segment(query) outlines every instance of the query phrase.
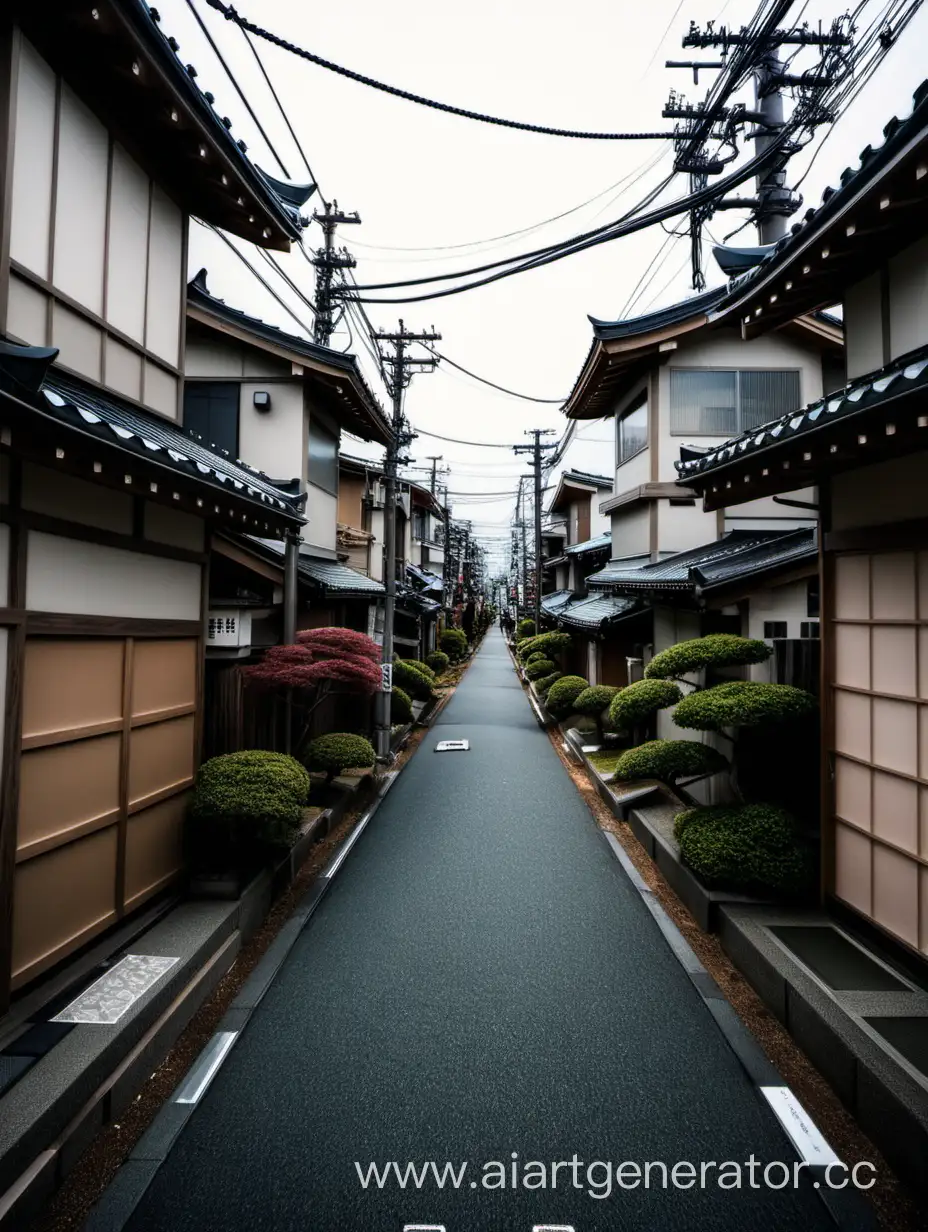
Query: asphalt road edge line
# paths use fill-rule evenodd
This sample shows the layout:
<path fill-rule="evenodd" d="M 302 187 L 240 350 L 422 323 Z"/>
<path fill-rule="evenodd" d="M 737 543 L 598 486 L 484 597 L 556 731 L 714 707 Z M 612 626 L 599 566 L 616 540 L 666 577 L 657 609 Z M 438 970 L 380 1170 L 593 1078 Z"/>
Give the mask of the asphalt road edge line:
<path fill-rule="evenodd" d="M 206 1090 L 242 1035 L 246 1026 L 344 862 L 345 858 L 367 827 L 402 772 L 396 771 L 387 774 L 374 799 L 337 851 L 310 885 L 303 899 L 281 932 L 256 965 L 242 989 L 227 1009 L 216 1031 L 207 1042 L 168 1100 L 164 1103 L 145 1132 L 92 1209 L 84 1226 L 84 1232 L 121 1232 L 131 1218 L 160 1167 L 165 1161 Z M 197 1078 L 196 1098 L 182 1098 L 195 1074 Z M 128 1184 L 120 1184 L 120 1174 L 126 1168 L 127 1176 Z M 160 1139 L 164 1145 L 160 1150 L 152 1146 Z"/>
<path fill-rule="evenodd" d="M 716 1023 L 725 1040 L 743 1067 L 755 1089 L 756 1096 L 775 1117 L 787 1141 L 796 1153 L 809 1166 L 812 1177 L 822 1170 L 798 1145 L 793 1129 L 782 1114 L 779 1103 L 767 1096 L 767 1090 L 774 1088 L 785 1092 L 789 1101 L 801 1112 L 811 1132 L 831 1151 L 826 1139 L 735 1011 L 715 980 L 705 967 L 638 870 L 616 836 L 597 827 L 608 847 L 654 919 L 674 955 L 680 962 Z M 870 1207 L 856 1190 L 833 1190 L 815 1181 L 817 1193 L 835 1224 L 843 1232 L 868 1232 L 876 1227 L 876 1218 Z"/>

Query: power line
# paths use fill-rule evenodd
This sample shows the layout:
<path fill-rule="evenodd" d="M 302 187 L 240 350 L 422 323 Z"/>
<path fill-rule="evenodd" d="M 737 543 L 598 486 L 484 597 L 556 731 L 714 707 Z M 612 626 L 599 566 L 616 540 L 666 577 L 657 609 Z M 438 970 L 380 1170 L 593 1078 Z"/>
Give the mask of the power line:
<path fill-rule="evenodd" d="M 495 383 L 474 373 L 430 347 L 426 347 L 437 357 L 447 364 L 473 379 L 498 391 L 509 396 L 530 402 L 557 405 L 563 405 L 565 399 L 552 399 L 535 397 L 516 392 Z"/>
<path fill-rule="evenodd" d="M 414 430 L 417 436 L 426 436 L 446 442 L 469 446 L 473 446 L 485 448 L 495 448 L 509 450 L 513 447 L 508 444 L 500 444 L 484 442 L 469 441 L 451 438 L 417 428 Z"/>
<path fill-rule="evenodd" d="M 227 237 L 223 232 L 211 224 L 195 219 L 201 226 L 215 233 L 249 270 L 275 300 L 300 327 L 308 336 L 312 336 L 312 331 L 293 311 L 282 298 L 259 272 Z"/>
<path fill-rule="evenodd" d="M 275 148 L 248 99 L 225 60 L 210 32 L 196 8 L 192 0 L 186 0 L 187 4 L 229 80 L 241 99 L 249 114 L 262 136 L 270 152 L 275 159 L 286 179 L 291 179 L 290 174 Z"/>
<path fill-rule="evenodd" d="M 329 61 L 256 25 L 219 0 L 206 0 L 207 4 L 247 31 L 299 57 L 347 78 L 402 99 L 464 118 L 498 126 L 545 135 L 579 139 L 600 140 L 647 140 L 672 138 L 675 134 L 667 132 L 633 133 L 627 132 L 598 132 L 563 129 L 501 118 L 440 102 L 385 83 Z"/>

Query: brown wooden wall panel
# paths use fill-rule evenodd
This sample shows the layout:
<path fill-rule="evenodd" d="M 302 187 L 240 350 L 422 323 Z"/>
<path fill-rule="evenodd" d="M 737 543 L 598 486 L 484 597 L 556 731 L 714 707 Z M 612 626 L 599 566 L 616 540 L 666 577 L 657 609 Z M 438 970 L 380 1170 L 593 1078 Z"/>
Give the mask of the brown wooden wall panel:
<path fill-rule="evenodd" d="M 27 641 L 25 672 L 23 732 L 24 737 L 84 727 L 121 718 L 124 639 L 85 639 L 32 638 Z"/>
<path fill-rule="evenodd" d="M 119 733 L 28 750 L 22 754 L 19 818 L 17 841 L 18 859 L 30 854 L 29 847 L 39 843 L 59 844 L 68 840 L 70 832 L 98 821 L 116 822 L 120 806 L 120 765 L 121 737 Z"/>
<path fill-rule="evenodd" d="M 134 729 L 130 736 L 128 801 L 130 806 L 154 794 L 178 784 L 186 784 L 193 776 L 195 759 L 195 717 L 191 715 Z"/>
<path fill-rule="evenodd" d="M 101 931 L 116 919 L 114 867 L 116 862 L 117 832 L 114 826 L 18 865 L 15 878 L 12 983 L 14 988 L 32 978 Z"/>
<path fill-rule="evenodd" d="M 136 641 L 134 654 L 131 710 L 133 718 L 184 705 L 194 705 L 196 698 L 197 660 L 197 643 L 195 639 L 152 640 Z"/>
<path fill-rule="evenodd" d="M 184 819 L 190 793 L 183 792 L 130 817 L 127 824 L 126 844 L 125 899 L 127 909 L 133 909 L 180 874 L 183 863 L 182 839 Z"/>

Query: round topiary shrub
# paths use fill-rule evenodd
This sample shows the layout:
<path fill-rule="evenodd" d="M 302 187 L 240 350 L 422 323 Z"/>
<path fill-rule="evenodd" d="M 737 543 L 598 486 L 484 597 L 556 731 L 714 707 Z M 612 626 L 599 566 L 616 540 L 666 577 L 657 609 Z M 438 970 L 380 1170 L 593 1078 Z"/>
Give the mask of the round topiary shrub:
<path fill-rule="evenodd" d="M 574 712 L 595 717 L 600 716 L 609 706 L 612 699 L 619 691 L 616 687 L 603 685 L 594 685 L 584 690 L 574 699 Z"/>
<path fill-rule="evenodd" d="M 615 775 L 617 780 L 655 779 L 672 787 L 680 779 L 714 774 L 728 769 L 727 759 L 715 748 L 697 741 L 670 740 L 662 739 L 647 742 L 624 753 L 616 762 Z"/>
<path fill-rule="evenodd" d="M 681 700 L 682 695 L 678 686 L 670 681 L 659 679 L 644 679 L 633 683 L 618 691 L 611 701 L 609 709 L 609 722 L 616 731 L 630 731 L 644 723 L 658 711 L 674 705 Z"/>
<path fill-rule="evenodd" d="M 552 661 L 542 658 L 533 660 L 525 667 L 525 675 L 530 680 L 536 680 L 550 674 L 556 670 L 556 666 Z"/>
<path fill-rule="evenodd" d="M 391 724 L 400 725 L 411 723 L 413 718 L 411 697 L 403 689 L 394 685 L 390 695 L 391 699 Z"/>
<path fill-rule="evenodd" d="M 772 653 L 772 648 L 761 640 L 745 638 L 730 634 L 712 634 L 703 637 L 682 642 L 655 655 L 645 670 L 645 676 L 654 679 L 679 678 L 696 671 L 711 667 L 719 668 L 754 664 L 766 661 Z"/>
<path fill-rule="evenodd" d="M 523 639 L 531 637 L 535 635 L 536 629 L 534 620 L 530 618 L 526 618 L 519 621 L 516 627 L 515 635 L 517 639 Z"/>
<path fill-rule="evenodd" d="M 533 662 L 546 659 L 549 657 L 542 651 L 536 651 L 532 650 L 524 659 L 524 664 L 526 667 Z"/>
<path fill-rule="evenodd" d="M 433 695 L 432 687 L 434 679 L 430 672 L 427 676 L 416 664 L 410 661 L 398 660 L 393 664 L 393 681 L 413 698 L 423 701 L 429 701 Z"/>
<path fill-rule="evenodd" d="M 429 664 L 417 659 L 404 659 L 398 660 L 415 669 L 425 676 L 434 683 L 435 679 L 435 673 Z"/>
<path fill-rule="evenodd" d="M 545 697 L 550 689 L 563 676 L 560 672 L 555 670 L 549 675 L 536 680 L 533 683 L 535 690 L 541 697 Z"/>
<path fill-rule="evenodd" d="M 753 727 L 796 720 L 812 713 L 816 708 L 815 698 L 805 690 L 781 684 L 745 681 L 730 681 L 690 695 L 681 701 L 674 712 L 673 719 L 678 727 L 717 732 L 725 728 Z"/>
<path fill-rule="evenodd" d="M 190 816 L 196 823 L 204 854 L 209 855 L 209 845 L 221 845 L 234 859 L 247 858 L 263 847 L 274 847 L 289 844 L 299 826 L 310 783 L 306 770 L 294 757 L 270 751 L 251 750 L 217 756 L 203 763 L 197 773 L 190 808 Z"/>
<path fill-rule="evenodd" d="M 808 850 L 799 840 L 795 820 L 785 810 L 765 804 L 711 806 L 692 809 L 678 815 L 674 824 L 674 831 L 680 846 L 682 859 L 709 885 L 720 885 L 735 889 L 773 890 L 785 894 L 796 894 L 809 886 L 811 862 Z"/>
<path fill-rule="evenodd" d="M 370 742 L 363 736 L 347 733 L 329 733 L 316 738 L 308 745 L 305 761 L 307 769 L 314 771 L 325 771 L 328 782 L 346 769 L 372 767 L 375 762 L 375 752 Z"/>
<path fill-rule="evenodd" d="M 567 633 L 552 631 L 529 638 L 520 643 L 517 649 L 521 661 L 525 662 L 531 654 L 542 653 L 549 658 L 559 654 L 568 648 L 572 643 L 571 635 Z"/>
<path fill-rule="evenodd" d="M 465 656 L 467 651 L 467 638 L 462 629 L 448 628 L 443 631 L 439 639 L 439 645 L 441 650 L 448 655 L 452 663 L 460 662 Z"/>
<path fill-rule="evenodd" d="M 547 692 L 546 704 L 552 715 L 558 719 L 564 719 L 573 712 L 575 699 L 589 687 L 589 683 L 585 678 L 574 675 L 565 675 L 553 684 Z"/>
<path fill-rule="evenodd" d="M 430 652 L 426 657 L 426 663 L 437 676 L 443 675 L 448 669 L 450 662 L 449 656 L 445 652 L 438 650 Z"/>

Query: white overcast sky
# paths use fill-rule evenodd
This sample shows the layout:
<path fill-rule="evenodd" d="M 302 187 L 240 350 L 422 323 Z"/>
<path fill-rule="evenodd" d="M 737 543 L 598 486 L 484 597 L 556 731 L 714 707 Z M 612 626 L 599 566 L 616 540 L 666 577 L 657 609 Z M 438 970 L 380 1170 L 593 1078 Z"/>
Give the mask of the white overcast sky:
<path fill-rule="evenodd" d="M 507 130 L 432 111 L 352 82 L 257 40 L 258 47 L 326 198 L 361 214 L 363 226 L 342 229 L 341 236 L 358 258 L 358 282 L 383 282 L 464 268 L 547 244 L 608 221 L 628 209 L 670 169 L 670 143 L 568 140 Z M 688 71 L 665 69 L 664 59 L 712 58 L 712 53 L 683 51 L 680 41 L 692 21 L 742 25 L 756 12 L 755 0 L 651 0 L 644 6 L 605 0 L 473 0 L 463 4 L 387 5 L 377 0 L 349 0 L 327 5 L 284 0 L 239 0 L 242 15 L 332 61 L 412 91 L 476 111 L 551 126 L 589 130 L 658 131 L 671 127 L 659 114 L 671 87 L 699 100 L 714 74 L 706 72 L 695 89 Z M 466 367 L 512 389 L 547 398 L 566 397 L 588 352 L 591 335 L 587 314 L 613 319 L 673 303 L 690 294 L 688 243 L 653 228 L 543 268 L 461 295 L 419 304 L 368 306 L 374 325 L 392 328 L 401 315 L 409 329 L 434 327 L 443 334 L 438 348 Z M 415 378 L 405 406 L 414 428 L 468 440 L 507 445 L 526 442 L 525 430 L 537 426 L 563 431 L 567 423 L 556 405 L 537 405 L 505 397 L 447 368 Z M 834 126 L 802 189 L 807 205 L 815 205 L 865 145 L 880 145 L 886 121 L 910 113 L 912 94 L 923 78 L 928 16 L 922 9 L 864 91 Z M 409 450 L 417 465 L 441 453 L 451 491 L 454 516 L 470 519 L 498 563 L 507 558 L 513 499 L 518 474 L 527 468 L 510 451 L 450 444 L 421 435 Z M 200 88 L 210 91 L 257 163 L 276 175 L 279 169 L 183 0 L 158 0 L 163 30 L 179 39 L 182 61 L 196 64 Z M 214 235 L 192 226 L 189 273 L 208 267 L 210 289 L 235 306 L 296 333 L 300 328 Z M 240 30 L 199 0 L 194 1 L 295 181 L 308 178 Z M 567 462 L 609 474 L 613 463 L 612 435 L 606 422 L 582 425 Z M 828 23 L 847 8 L 834 0 L 796 0 L 789 19 Z M 306 323 L 312 316 L 247 244 L 238 244 Z M 294 282 L 312 298 L 312 270 L 297 252 L 280 258 Z M 531 226 L 596 197 L 589 205 L 556 222 L 503 243 L 471 243 Z M 357 352 L 375 389 L 387 399 L 360 342 L 340 329 L 332 345 Z M 724 212 L 709 225 L 718 240 L 744 217 Z M 884 8 L 885 0 L 868 0 L 860 25 L 866 25 Z M 711 286 L 721 280 L 706 236 L 706 270 Z M 814 145 L 792 162 L 792 182 L 804 171 Z M 347 438 L 344 450 L 372 457 L 371 450 Z M 630 313 L 623 311 L 642 274 L 645 278 Z M 306 232 L 307 247 L 321 242 L 315 225 Z M 682 196 L 686 181 L 679 176 L 668 196 Z M 740 242 L 757 242 L 749 228 Z"/>

